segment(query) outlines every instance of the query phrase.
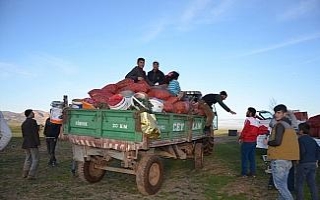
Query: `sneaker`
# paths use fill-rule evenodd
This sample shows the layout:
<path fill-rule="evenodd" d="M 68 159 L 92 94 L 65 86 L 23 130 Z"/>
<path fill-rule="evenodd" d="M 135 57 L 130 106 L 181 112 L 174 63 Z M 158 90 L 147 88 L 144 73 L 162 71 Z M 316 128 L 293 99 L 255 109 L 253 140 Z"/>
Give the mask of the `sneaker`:
<path fill-rule="evenodd" d="M 249 176 L 245 175 L 239 174 L 241 175 L 236 176 L 242 178 L 247 178 Z"/>
<path fill-rule="evenodd" d="M 22 178 L 27 178 L 29 173 L 29 171 L 27 170 L 23 170 L 22 174 Z"/>
<path fill-rule="evenodd" d="M 246 175 L 253 178 L 256 178 L 256 174 L 254 173 L 250 173 Z"/>
<path fill-rule="evenodd" d="M 276 188 L 275 187 L 274 185 L 268 185 L 268 190 L 272 190 Z"/>
<path fill-rule="evenodd" d="M 270 174 L 272 173 L 271 169 L 267 169 L 266 168 L 265 173 Z"/>
<path fill-rule="evenodd" d="M 35 180 L 37 179 L 33 176 L 30 176 L 30 174 L 27 178 L 27 180 Z"/>

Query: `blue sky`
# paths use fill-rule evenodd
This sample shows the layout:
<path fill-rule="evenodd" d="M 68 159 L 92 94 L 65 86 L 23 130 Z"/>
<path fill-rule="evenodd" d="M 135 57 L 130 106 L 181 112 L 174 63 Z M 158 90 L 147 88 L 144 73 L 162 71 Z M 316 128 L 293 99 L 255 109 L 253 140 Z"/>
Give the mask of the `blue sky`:
<path fill-rule="evenodd" d="M 160 61 L 160 70 L 166 73 L 176 69 L 180 74 L 179 81 L 183 90 L 200 90 L 203 94 L 219 92 L 226 89 L 230 97 L 224 102 L 238 114 L 234 116 L 223 111 L 221 107 L 217 107 L 221 119 L 244 118 L 247 107 L 251 106 L 268 111 L 275 102 L 285 104 L 290 108 L 308 112 L 310 117 L 320 113 L 320 85 L 320 0 L 249 0 L 245 1 L 237 0 L 155 0 L 115 1 L 99 0 L 89 1 L 71 0 L 67 1 L 59 0 L 54 1 L 38 0 L 1 0 L 0 5 L 0 75 L 1 87 L 0 110 L 22 112 L 28 108 L 48 111 L 52 100 L 62 100 L 62 96 L 66 94 L 71 99 L 88 97 L 87 91 L 121 80 L 135 66 L 137 57 L 144 57 L 146 61 L 145 71 L 149 71 L 154 60 Z"/>

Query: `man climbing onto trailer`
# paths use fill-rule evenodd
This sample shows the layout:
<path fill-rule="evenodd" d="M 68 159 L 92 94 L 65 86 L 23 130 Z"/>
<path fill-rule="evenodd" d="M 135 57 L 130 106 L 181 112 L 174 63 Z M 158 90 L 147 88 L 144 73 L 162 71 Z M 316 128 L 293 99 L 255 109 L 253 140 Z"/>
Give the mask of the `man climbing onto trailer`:
<path fill-rule="evenodd" d="M 226 91 L 221 91 L 220 94 L 212 94 L 212 93 L 204 95 L 199 102 L 199 107 L 205 112 L 206 118 L 206 123 L 204 128 L 204 132 L 209 135 L 211 134 L 212 124 L 212 122 L 216 114 L 212 111 L 212 105 L 216 103 L 219 103 L 221 107 L 223 107 L 226 111 L 231 113 L 232 114 L 236 114 L 236 112 L 232 111 L 227 105 L 223 103 L 223 99 L 224 101 L 226 99 L 228 95 L 227 95 Z"/>

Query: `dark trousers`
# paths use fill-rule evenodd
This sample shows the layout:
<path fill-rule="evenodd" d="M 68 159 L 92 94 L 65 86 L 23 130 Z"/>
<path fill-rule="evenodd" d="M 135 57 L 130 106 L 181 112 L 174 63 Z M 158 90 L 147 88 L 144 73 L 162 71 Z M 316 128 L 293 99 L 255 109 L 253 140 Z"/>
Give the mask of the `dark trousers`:
<path fill-rule="evenodd" d="M 56 145 L 57 141 L 57 138 L 52 137 L 48 137 L 46 138 L 47 150 L 50 157 L 49 162 L 49 164 L 54 164 L 56 163 L 55 152 Z"/>
<path fill-rule="evenodd" d="M 312 162 L 310 163 L 301 163 L 297 165 L 297 180 L 296 184 L 297 188 L 297 200 L 303 200 L 303 191 L 304 181 L 306 181 L 311 193 L 312 200 L 318 200 L 318 192 L 316 182 L 316 168 L 317 170 L 316 162 Z"/>
<path fill-rule="evenodd" d="M 256 174 L 256 163 L 255 158 L 256 142 L 243 142 L 241 145 L 241 175 L 247 175 L 248 173 L 248 162 L 249 164 L 249 174 L 254 175 Z"/>

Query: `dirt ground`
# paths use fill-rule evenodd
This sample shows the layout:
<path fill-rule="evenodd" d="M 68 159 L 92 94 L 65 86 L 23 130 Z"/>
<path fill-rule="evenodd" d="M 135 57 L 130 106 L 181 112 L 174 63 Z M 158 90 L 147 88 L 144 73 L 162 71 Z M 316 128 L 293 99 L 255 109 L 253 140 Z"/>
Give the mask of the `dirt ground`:
<path fill-rule="evenodd" d="M 71 172 L 71 161 L 72 155 L 71 146 L 68 142 L 60 141 L 57 147 L 57 157 L 59 164 L 56 168 L 47 165 L 48 158 L 43 138 L 40 150 L 41 156 L 40 161 L 39 172 L 37 180 L 31 181 L 21 178 L 21 169 L 24 158 L 24 153 L 21 147 L 21 138 L 13 138 L 8 147 L 5 151 L 0 153 L 0 199 L 16 200 L 49 199 L 124 199 L 128 200 L 139 199 L 161 200 L 166 199 L 196 199 L 196 200 L 209 199 L 275 199 L 277 192 L 274 190 L 267 190 L 267 183 L 268 177 L 264 174 L 255 178 L 247 178 L 237 177 L 238 171 L 226 166 L 225 161 L 214 153 L 204 158 L 204 168 L 201 170 L 192 170 L 193 160 L 180 160 L 164 159 L 165 173 L 165 178 L 161 189 L 157 194 L 150 196 L 143 196 L 137 189 L 135 181 L 135 176 L 131 175 L 112 172 L 107 172 L 104 178 L 99 183 L 91 184 L 83 182 L 76 176 L 73 176 Z M 237 138 L 228 136 L 218 136 L 215 141 L 216 145 L 234 143 Z M 258 166 L 262 171 L 264 166 Z"/>

